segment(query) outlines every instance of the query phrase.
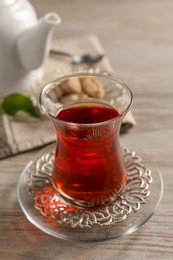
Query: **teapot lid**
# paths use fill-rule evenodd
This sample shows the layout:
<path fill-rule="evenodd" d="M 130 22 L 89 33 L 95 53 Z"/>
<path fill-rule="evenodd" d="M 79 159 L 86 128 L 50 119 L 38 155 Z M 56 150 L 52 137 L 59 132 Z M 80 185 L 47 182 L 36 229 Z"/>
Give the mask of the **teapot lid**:
<path fill-rule="evenodd" d="M 15 3 L 16 2 L 18 1 L 16 0 L 0 0 L 0 8 L 2 8 L 10 5 Z"/>

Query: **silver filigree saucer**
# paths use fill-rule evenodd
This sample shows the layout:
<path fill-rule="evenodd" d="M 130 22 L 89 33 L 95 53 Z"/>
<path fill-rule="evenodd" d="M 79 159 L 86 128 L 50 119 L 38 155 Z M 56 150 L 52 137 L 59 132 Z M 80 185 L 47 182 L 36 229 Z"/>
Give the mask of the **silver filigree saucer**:
<path fill-rule="evenodd" d="M 80 208 L 66 202 L 55 189 L 52 184 L 51 175 L 54 161 L 55 145 L 51 145 L 41 152 L 34 161 L 30 162 L 24 171 L 20 178 L 18 186 L 18 196 L 21 207 L 28 218 L 32 223 L 45 232 L 60 238 L 84 240 L 101 240 L 113 237 L 119 237 L 132 232 L 145 223 L 154 212 L 160 201 L 162 194 L 163 187 L 161 175 L 157 169 L 144 154 L 140 155 L 135 151 L 126 148 L 122 149 L 124 158 L 128 171 L 128 176 L 126 184 L 119 194 L 115 201 L 111 204 L 103 207 L 95 208 Z"/>
<path fill-rule="evenodd" d="M 142 203 L 146 203 L 146 198 L 150 195 L 149 187 L 152 181 L 151 171 L 144 166 L 142 160 L 135 152 L 131 152 L 127 149 L 123 149 L 123 154 L 128 172 L 127 183 L 114 202 L 110 205 L 104 207 L 88 210 L 85 208 L 79 208 L 66 202 L 54 188 L 52 184 L 51 177 L 54 161 L 54 151 L 43 154 L 35 163 L 35 167 L 31 170 L 29 187 L 34 197 L 34 205 L 43 215 L 55 217 L 58 223 L 71 225 L 73 228 L 78 226 L 82 228 L 88 228 L 94 225 L 109 226 L 124 220 L 133 210 L 136 211 L 140 209 Z"/>

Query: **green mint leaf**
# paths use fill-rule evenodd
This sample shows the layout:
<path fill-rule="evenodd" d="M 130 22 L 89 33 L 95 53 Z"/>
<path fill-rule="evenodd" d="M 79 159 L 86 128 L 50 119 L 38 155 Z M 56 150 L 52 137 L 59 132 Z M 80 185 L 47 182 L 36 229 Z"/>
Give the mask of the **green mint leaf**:
<path fill-rule="evenodd" d="M 2 104 L 2 100 L 0 100 L 0 115 L 4 114 L 3 113 Z"/>
<path fill-rule="evenodd" d="M 38 118 L 40 118 L 41 117 L 39 112 L 37 108 L 35 107 L 34 106 L 32 102 L 29 97 L 26 96 L 22 94 L 18 93 L 14 93 L 14 94 L 9 95 L 4 98 L 1 105 L 3 110 L 6 114 L 14 116 L 18 111 L 23 111 L 27 113 L 31 116 Z"/>

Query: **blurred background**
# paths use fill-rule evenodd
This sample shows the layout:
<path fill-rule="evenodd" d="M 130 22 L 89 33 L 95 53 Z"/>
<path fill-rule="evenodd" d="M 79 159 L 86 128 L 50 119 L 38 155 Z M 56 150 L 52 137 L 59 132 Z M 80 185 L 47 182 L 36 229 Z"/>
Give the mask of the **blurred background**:
<path fill-rule="evenodd" d="M 58 12 L 62 19 L 62 24 L 56 28 L 54 36 L 56 39 L 83 36 L 89 34 L 96 34 L 99 38 L 112 64 L 116 74 L 126 82 L 137 84 L 134 82 L 143 80 L 146 81 L 160 77 L 166 80 L 172 79 L 173 59 L 173 35 L 172 0 L 147 0 L 143 1 L 135 0 L 107 0 L 106 2 L 103 0 L 72 0 L 74 1 L 62 0 L 53 1 L 51 0 L 42 0 L 40 5 L 40 0 L 30 0 L 36 10 L 39 17 L 49 11 L 54 11 Z"/>

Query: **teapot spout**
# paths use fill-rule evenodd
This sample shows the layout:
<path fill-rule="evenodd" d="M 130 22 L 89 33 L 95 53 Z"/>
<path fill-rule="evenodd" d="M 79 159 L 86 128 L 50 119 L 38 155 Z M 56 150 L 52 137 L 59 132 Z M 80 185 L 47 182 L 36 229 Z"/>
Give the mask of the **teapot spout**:
<path fill-rule="evenodd" d="M 56 25 L 60 24 L 61 23 L 61 19 L 57 13 L 47 13 L 47 14 L 38 20 L 37 24 L 31 27 L 26 29 L 19 37 L 16 42 L 17 52 L 20 62 L 22 66 L 25 71 L 30 71 L 39 68 L 42 64 L 47 53 L 48 53 L 52 36 L 53 31 Z"/>

